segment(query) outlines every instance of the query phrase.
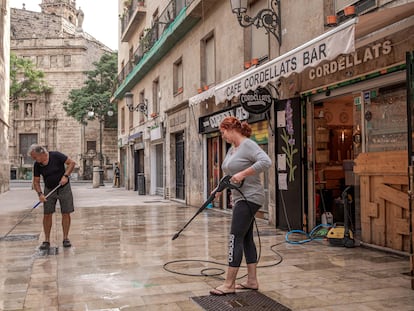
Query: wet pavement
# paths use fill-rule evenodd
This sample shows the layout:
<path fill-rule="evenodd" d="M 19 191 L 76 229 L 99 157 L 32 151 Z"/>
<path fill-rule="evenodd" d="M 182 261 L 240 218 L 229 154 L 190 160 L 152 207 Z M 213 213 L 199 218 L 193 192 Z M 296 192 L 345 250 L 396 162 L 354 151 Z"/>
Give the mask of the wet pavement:
<path fill-rule="evenodd" d="M 90 183 L 73 183 L 73 189 L 76 207 L 69 236 L 73 246 L 67 249 L 62 248 L 61 212 L 55 213 L 51 237 L 51 243 L 58 253 L 48 255 L 39 251 L 38 247 L 43 240 L 42 225 L 42 207 L 31 209 L 38 200 L 29 183 L 13 183 L 9 192 L 0 195 L 0 233 L 2 237 L 19 221 L 25 216 L 24 220 L 11 232 L 8 238 L 0 240 L 0 310 L 114 311 L 123 310 L 202 310 L 190 297 L 207 295 L 210 289 L 221 284 L 225 266 L 230 213 L 207 209 L 197 216 L 175 241 L 171 239 L 197 211 L 199 207 L 189 207 L 182 203 L 166 200 L 157 196 L 141 196 L 134 192 L 108 185 L 94 189 Z M 258 220 L 261 255 L 258 273 L 261 293 L 279 302 L 292 310 L 400 310 L 414 310 L 414 293 L 409 276 L 409 258 L 364 247 L 347 248 L 330 246 L 328 242 L 322 240 L 301 244 L 285 243 L 285 232 L 274 229 L 262 220 Z M 245 270 L 241 269 L 239 276 L 244 275 Z"/>

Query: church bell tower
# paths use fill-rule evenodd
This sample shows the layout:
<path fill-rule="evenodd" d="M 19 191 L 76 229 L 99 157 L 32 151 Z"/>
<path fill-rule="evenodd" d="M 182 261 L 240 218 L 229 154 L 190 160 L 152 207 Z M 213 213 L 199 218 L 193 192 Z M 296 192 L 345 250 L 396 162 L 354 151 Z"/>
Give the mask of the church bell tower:
<path fill-rule="evenodd" d="M 42 0 L 42 3 L 40 5 L 42 13 L 56 15 L 64 18 L 76 26 L 78 25 L 78 11 L 76 8 L 76 0 Z"/>

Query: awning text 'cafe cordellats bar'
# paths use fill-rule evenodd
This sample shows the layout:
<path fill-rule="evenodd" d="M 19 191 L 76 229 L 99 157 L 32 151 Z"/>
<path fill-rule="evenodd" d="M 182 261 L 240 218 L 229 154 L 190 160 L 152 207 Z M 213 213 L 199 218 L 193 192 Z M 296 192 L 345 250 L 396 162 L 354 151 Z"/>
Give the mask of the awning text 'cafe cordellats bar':
<path fill-rule="evenodd" d="M 226 100 L 244 94 L 250 90 L 255 90 L 259 87 L 265 87 L 268 83 L 276 81 L 283 77 L 287 77 L 293 73 L 299 73 L 308 67 L 315 66 L 324 61 L 331 60 L 342 54 L 348 54 L 355 51 L 355 25 L 358 19 L 354 18 L 292 50 L 272 60 L 267 63 L 242 73 L 212 88 L 208 97 L 215 96 L 216 105 Z M 189 99 L 190 105 L 197 104 L 207 96 L 201 93 Z"/>

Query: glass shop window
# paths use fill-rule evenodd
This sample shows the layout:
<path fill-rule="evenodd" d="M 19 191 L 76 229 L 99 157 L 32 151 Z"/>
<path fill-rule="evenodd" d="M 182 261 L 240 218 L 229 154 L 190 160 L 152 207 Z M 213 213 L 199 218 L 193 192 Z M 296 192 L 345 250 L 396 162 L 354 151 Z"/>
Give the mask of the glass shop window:
<path fill-rule="evenodd" d="M 402 84 L 376 89 L 363 92 L 365 128 L 366 133 L 365 137 L 366 141 L 367 152 L 375 152 L 401 150 L 407 150 L 407 118 L 406 95 L 406 83 Z"/>

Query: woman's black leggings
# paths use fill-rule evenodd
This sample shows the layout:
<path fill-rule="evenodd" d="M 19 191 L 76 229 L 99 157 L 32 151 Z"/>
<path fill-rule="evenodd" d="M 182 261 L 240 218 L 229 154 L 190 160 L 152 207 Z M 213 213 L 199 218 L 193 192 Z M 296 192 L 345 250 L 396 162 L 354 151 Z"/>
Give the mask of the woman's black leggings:
<path fill-rule="evenodd" d="M 228 262 L 230 267 L 240 267 L 244 251 L 247 265 L 248 264 L 257 262 L 257 252 L 253 237 L 253 230 L 254 216 L 259 209 L 260 205 L 242 200 L 235 203 L 233 210 L 231 228 L 229 242 L 229 253 Z"/>

